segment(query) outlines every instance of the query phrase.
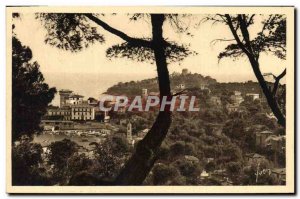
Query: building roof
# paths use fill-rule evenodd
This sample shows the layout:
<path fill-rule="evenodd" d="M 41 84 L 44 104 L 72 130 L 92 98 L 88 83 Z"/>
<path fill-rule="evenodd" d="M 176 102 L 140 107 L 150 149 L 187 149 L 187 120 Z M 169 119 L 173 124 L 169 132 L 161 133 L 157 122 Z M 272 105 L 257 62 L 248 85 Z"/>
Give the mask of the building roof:
<path fill-rule="evenodd" d="M 200 175 L 202 177 L 208 177 L 209 176 L 209 172 L 208 174 L 205 170 L 203 170 Z"/>
<path fill-rule="evenodd" d="M 268 136 L 265 140 L 266 143 L 270 141 L 271 140 L 276 140 L 277 138 L 277 136 L 275 135 L 272 135 Z"/>
<path fill-rule="evenodd" d="M 92 97 L 89 97 L 88 100 L 98 101 L 94 98 Z"/>
<path fill-rule="evenodd" d="M 80 108 L 81 107 L 94 108 L 94 107 L 88 104 L 84 103 L 83 104 L 79 104 L 71 105 L 72 109 L 74 106 L 75 108 L 79 107 Z"/>
<path fill-rule="evenodd" d="M 186 155 L 184 156 L 186 160 L 190 161 L 199 162 L 199 159 L 197 157 L 193 156 Z"/>
<path fill-rule="evenodd" d="M 265 157 L 259 154 L 255 153 L 248 153 L 244 155 L 247 157 L 254 158 L 256 159 L 259 158 L 265 158 Z"/>
<path fill-rule="evenodd" d="M 260 134 L 273 134 L 273 132 L 266 130 L 265 131 L 257 132 Z"/>
<path fill-rule="evenodd" d="M 84 96 L 77 94 L 73 94 L 68 97 L 70 98 L 83 98 Z"/>
<path fill-rule="evenodd" d="M 286 168 L 276 168 L 272 169 L 272 171 L 273 173 L 285 175 L 286 173 Z"/>
<path fill-rule="evenodd" d="M 74 91 L 67 89 L 62 89 L 58 91 L 61 92 L 72 93 Z"/>
<path fill-rule="evenodd" d="M 253 155 L 253 158 L 266 158 L 264 156 L 256 153 Z"/>
<path fill-rule="evenodd" d="M 280 141 L 285 140 L 285 136 L 270 135 L 270 136 L 266 138 L 265 142 L 267 143 L 273 140 L 274 141 Z"/>

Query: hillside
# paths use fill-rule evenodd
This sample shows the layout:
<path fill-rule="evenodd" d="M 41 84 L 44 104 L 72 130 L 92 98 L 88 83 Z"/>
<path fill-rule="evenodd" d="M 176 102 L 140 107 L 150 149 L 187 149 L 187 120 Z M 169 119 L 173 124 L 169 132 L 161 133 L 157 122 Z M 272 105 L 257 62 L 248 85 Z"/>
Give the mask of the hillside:
<path fill-rule="evenodd" d="M 172 90 L 178 90 L 179 85 L 183 84 L 185 88 L 193 90 L 199 89 L 203 86 L 210 89 L 213 95 L 221 95 L 225 92 L 227 93 L 235 91 L 240 91 L 244 95 L 247 93 L 255 93 L 262 94 L 260 87 L 257 82 L 250 81 L 239 83 L 240 82 L 224 83 L 218 83 L 217 80 L 209 76 L 204 76 L 200 74 L 194 73 L 183 74 L 179 73 L 173 73 L 170 75 L 171 87 Z M 121 82 L 107 89 L 106 93 L 114 95 L 121 95 L 134 96 L 142 94 L 142 89 L 145 88 L 150 92 L 158 92 L 158 87 L 157 78 L 150 78 L 152 79 L 147 79 L 140 81 Z"/>
<path fill-rule="evenodd" d="M 147 79 L 140 81 L 121 82 L 109 88 L 108 88 L 106 93 L 111 94 L 118 95 L 125 94 L 129 96 L 140 95 L 141 95 L 141 89 L 144 88 L 148 89 L 148 92 L 158 92 L 158 89 L 157 78 L 150 78 L 152 79 Z M 183 84 L 187 88 L 200 88 L 201 85 L 213 85 L 217 83 L 218 82 L 214 79 L 208 76 L 203 76 L 200 74 L 195 73 L 193 74 L 190 73 L 186 74 L 174 73 L 170 75 L 171 86 L 172 90 L 174 90 L 179 86 L 177 85 Z"/>

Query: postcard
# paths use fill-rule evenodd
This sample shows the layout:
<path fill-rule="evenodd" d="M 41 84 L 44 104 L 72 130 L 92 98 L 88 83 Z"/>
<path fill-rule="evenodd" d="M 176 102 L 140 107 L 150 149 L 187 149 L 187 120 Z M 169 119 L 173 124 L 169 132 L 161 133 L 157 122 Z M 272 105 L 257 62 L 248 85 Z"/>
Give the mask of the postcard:
<path fill-rule="evenodd" d="M 137 194 L 285 194 L 295 192 L 295 107 L 294 7 L 94 7 L 59 7 L 33 6 L 17 7 L 11 6 L 6 8 L 7 18 L 7 111 L 7 163 L 6 189 L 8 193 Z"/>

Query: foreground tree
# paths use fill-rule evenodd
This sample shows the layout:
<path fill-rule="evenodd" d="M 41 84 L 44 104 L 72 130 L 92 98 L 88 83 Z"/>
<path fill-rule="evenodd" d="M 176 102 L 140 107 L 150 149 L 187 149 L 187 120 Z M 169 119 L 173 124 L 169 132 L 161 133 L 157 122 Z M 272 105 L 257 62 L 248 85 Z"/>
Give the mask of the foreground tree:
<path fill-rule="evenodd" d="M 76 143 L 68 139 L 62 139 L 64 140 L 54 142 L 49 145 L 49 151 L 48 158 L 49 164 L 53 164 L 57 169 L 57 170 L 61 170 L 60 171 L 67 166 L 68 160 L 74 153 L 78 151 L 78 148 Z"/>
<path fill-rule="evenodd" d="M 185 46 L 166 41 L 163 36 L 163 23 L 167 20 L 181 32 L 185 30 L 179 24 L 179 15 L 174 15 L 152 14 L 148 15 L 144 14 L 134 14 L 130 19 L 135 20 L 146 17 L 150 18 L 152 29 L 152 37 L 148 39 L 136 38 L 129 36 L 123 32 L 112 27 L 101 19 L 99 14 L 65 14 L 41 13 L 36 15 L 42 22 L 47 31 L 46 42 L 59 48 L 76 52 L 79 51 L 97 41 L 101 43 L 104 42 L 104 37 L 96 29 L 100 27 L 114 35 L 119 37 L 125 41 L 125 43 L 113 46 L 105 51 L 108 58 L 117 57 L 123 57 L 139 61 L 146 61 L 155 62 L 157 70 L 159 91 L 160 91 L 160 97 L 166 96 L 168 100 L 172 99 L 170 84 L 169 73 L 167 66 L 169 62 L 180 61 L 192 53 Z M 168 106 L 162 111 L 160 111 L 155 121 L 147 135 L 138 144 L 135 151 L 116 178 L 114 183 L 118 185 L 138 185 L 142 183 L 150 171 L 156 161 L 160 146 L 166 136 L 171 123 L 171 113 Z M 93 26 L 95 24 L 98 26 Z"/>
<path fill-rule="evenodd" d="M 56 92 L 56 88 L 49 88 L 48 84 L 44 83 L 44 79 L 42 74 L 39 69 L 39 63 L 31 61 L 32 57 L 32 52 L 29 47 L 22 45 L 20 41 L 13 35 L 12 42 L 12 141 L 15 141 L 24 135 L 29 136 L 29 137 L 40 130 L 39 126 L 41 118 L 46 112 L 46 108 L 53 98 Z"/>
<path fill-rule="evenodd" d="M 214 41 L 233 41 L 237 42 L 227 46 L 224 51 L 220 53 L 218 58 L 221 59 L 227 57 L 235 58 L 246 55 L 252 67 L 254 73 L 265 96 L 268 104 L 277 119 L 279 124 L 285 127 L 285 110 L 280 108 L 280 104 L 278 98 L 280 98 L 279 90 L 280 80 L 286 75 L 286 68 L 281 74 L 276 76 L 271 73 L 263 74 L 260 68 L 259 60 L 261 52 L 271 53 L 281 59 L 285 59 L 286 55 L 286 17 L 282 15 L 269 15 L 267 19 L 262 21 L 262 29 L 258 33 L 256 37 L 251 37 L 249 31 L 249 27 L 254 24 L 255 15 L 247 15 L 243 14 L 233 15 L 226 14 L 224 15 L 219 14 L 212 16 L 208 16 L 203 20 L 211 20 L 215 23 L 224 23 L 229 27 L 234 39 L 219 39 Z M 272 75 L 275 81 L 272 89 L 264 77 L 266 75 Z"/>
<path fill-rule="evenodd" d="M 27 139 L 22 139 L 19 144 L 12 147 L 12 184 L 21 186 L 28 185 L 50 185 L 51 181 L 45 170 L 41 165 L 43 164 L 42 155 L 43 150 L 41 144 L 32 143 Z"/>
<path fill-rule="evenodd" d="M 62 139 L 64 140 L 54 142 L 49 145 L 49 153 L 47 154 L 48 164 L 52 166 L 53 166 L 53 179 L 60 184 L 67 184 L 68 182 L 69 177 L 68 175 L 68 171 L 72 169 L 69 168 L 69 161 L 68 161 L 74 154 L 78 152 L 78 145 L 74 142 L 68 139 Z"/>

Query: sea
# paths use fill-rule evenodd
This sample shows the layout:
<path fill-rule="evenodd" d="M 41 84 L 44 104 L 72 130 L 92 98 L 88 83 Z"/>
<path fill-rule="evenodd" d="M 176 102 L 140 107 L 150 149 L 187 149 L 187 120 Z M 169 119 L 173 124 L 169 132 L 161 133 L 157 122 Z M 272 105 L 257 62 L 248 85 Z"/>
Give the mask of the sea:
<path fill-rule="evenodd" d="M 93 97 L 98 99 L 101 94 L 107 91 L 108 88 L 120 82 L 138 81 L 150 78 L 154 78 L 156 76 L 152 74 L 131 74 L 109 73 L 96 73 L 98 74 L 90 73 L 44 73 L 45 82 L 51 87 L 56 87 L 57 91 L 64 89 L 68 89 L 73 91 L 74 93 L 79 94 L 84 96 L 84 99 L 88 99 L 89 97 Z M 59 96 L 58 91 L 51 104 L 57 106 L 59 105 Z"/>

